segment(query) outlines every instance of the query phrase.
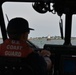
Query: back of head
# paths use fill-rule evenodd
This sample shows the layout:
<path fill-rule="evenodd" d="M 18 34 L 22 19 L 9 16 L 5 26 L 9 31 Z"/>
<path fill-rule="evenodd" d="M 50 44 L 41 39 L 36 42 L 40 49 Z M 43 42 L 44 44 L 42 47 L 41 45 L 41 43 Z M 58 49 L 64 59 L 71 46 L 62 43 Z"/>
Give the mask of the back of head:
<path fill-rule="evenodd" d="M 27 20 L 23 18 L 17 17 L 12 19 L 11 19 L 8 24 L 7 29 L 7 31 L 8 35 L 19 34 L 26 33 L 24 32 L 29 32 L 29 31 L 34 29 L 30 28 L 29 29 L 29 25 Z"/>
<path fill-rule="evenodd" d="M 14 18 L 9 21 L 7 28 L 7 32 L 12 34 L 17 33 L 29 32 L 30 28 L 29 27 L 28 21 L 22 18 L 17 17 L 19 18 Z"/>

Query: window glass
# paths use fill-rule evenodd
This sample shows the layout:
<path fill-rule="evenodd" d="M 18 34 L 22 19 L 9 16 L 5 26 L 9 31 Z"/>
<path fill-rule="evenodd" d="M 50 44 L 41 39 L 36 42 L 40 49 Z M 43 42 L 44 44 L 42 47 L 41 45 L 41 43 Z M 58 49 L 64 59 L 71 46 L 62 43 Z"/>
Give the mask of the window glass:
<path fill-rule="evenodd" d="M 1 29 L 0 27 L 0 45 L 3 41 L 2 38 Z"/>
<path fill-rule="evenodd" d="M 51 44 L 49 43 L 54 44 L 63 44 L 64 42 L 65 41 L 61 39 L 60 27 L 59 26 L 60 17 L 56 14 L 52 14 L 52 13 L 48 11 L 44 14 L 41 14 L 35 11 L 32 6 L 33 3 L 27 3 L 29 2 L 24 3 L 16 2 L 6 2 L 2 5 L 3 11 L 3 13 L 6 26 L 6 28 L 9 21 L 10 20 L 13 18 L 18 17 L 22 17 L 28 20 L 29 24 L 30 27 L 35 29 L 35 30 L 30 32 L 29 37 L 28 39 L 32 42 L 39 46 L 39 47 L 43 47 L 43 45 L 48 43 Z M 64 32 L 64 14 L 61 18 L 63 19 L 63 37 L 65 33 Z"/>

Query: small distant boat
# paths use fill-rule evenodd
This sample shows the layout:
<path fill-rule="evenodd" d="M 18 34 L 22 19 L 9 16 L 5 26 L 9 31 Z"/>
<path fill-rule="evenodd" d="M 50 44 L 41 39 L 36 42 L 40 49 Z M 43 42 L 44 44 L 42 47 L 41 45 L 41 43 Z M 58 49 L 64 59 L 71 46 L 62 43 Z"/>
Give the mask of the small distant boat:
<path fill-rule="evenodd" d="M 51 40 L 51 37 L 49 36 L 47 36 L 47 40 Z"/>

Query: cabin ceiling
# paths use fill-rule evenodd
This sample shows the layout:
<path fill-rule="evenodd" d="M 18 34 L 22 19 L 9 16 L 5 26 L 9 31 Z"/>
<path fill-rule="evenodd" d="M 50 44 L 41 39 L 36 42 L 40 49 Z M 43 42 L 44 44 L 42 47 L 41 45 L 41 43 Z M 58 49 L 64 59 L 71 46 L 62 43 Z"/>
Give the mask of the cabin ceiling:
<path fill-rule="evenodd" d="M 64 14 L 68 13 L 69 10 L 71 12 L 69 13 L 76 14 L 76 0 L 0 0 L 0 5 L 2 5 L 2 3 L 7 2 L 45 2 L 54 3 L 54 7 L 53 5 L 55 11 L 59 13 L 59 14 L 63 14 L 64 12 Z"/>
<path fill-rule="evenodd" d="M 38 2 L 45 1 L 43 2 L 52 1 L 50 0 L 0 0 L 0 3 L 7 2 L 5 1 L 9 2 L 7 1 L 14 2 Z"/>

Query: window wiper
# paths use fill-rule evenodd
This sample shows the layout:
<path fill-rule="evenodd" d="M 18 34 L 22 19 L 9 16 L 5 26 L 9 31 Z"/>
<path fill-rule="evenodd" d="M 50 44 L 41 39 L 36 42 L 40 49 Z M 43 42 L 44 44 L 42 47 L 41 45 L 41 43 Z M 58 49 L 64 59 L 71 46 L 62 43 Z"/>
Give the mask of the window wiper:
<path fill-rule="evenodd" d="M 60 28 L 61 38 L 64 39 L 63 36 L 63 21 L 60 16 L 59 26 Z"/>

